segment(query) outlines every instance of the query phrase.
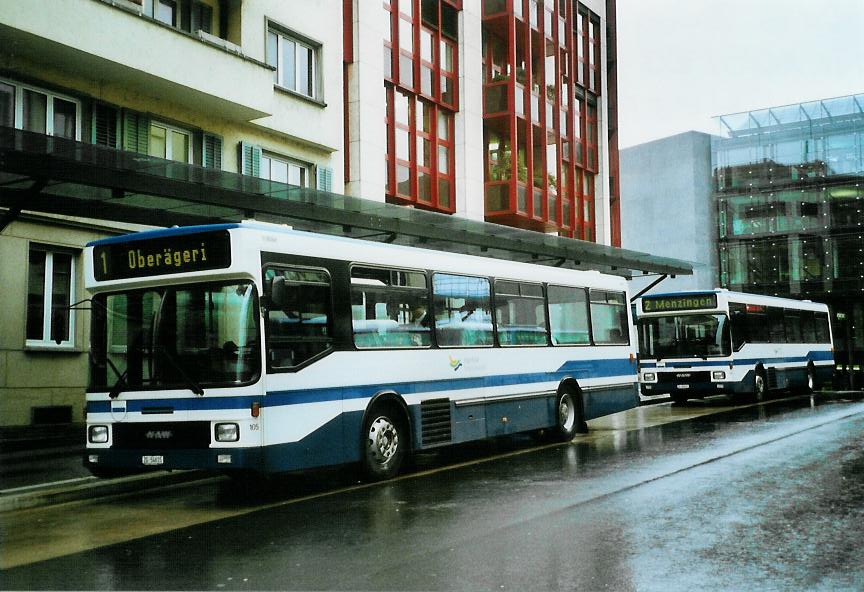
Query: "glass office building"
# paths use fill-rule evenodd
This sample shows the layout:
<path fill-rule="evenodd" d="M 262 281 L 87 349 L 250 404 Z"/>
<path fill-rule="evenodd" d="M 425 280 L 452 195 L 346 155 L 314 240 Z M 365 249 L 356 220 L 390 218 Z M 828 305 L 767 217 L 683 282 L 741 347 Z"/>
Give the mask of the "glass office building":
<path fill-rule="evenodd" d="M 721 286 L 734 290 L 822 301 L 832 306 L 836 361 L 843 371 L 860 371 L 864 361 L 864 184 L 864 94 L 848 96 L 720 116 L 716 118 L 721 133 L 712 140 L 712 164 L 715 196 L 718 210 L 720 278 Z"/>

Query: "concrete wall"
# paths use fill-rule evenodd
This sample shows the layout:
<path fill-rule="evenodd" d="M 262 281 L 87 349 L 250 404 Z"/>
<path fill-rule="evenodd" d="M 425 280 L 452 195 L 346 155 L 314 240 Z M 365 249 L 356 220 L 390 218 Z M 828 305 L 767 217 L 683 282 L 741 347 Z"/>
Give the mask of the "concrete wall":
<path fill-rule="evenodd" d="M 620 150 L 622 247 L 661 256 L 667 256 L 694 262 L 694 275 L 666 279 L 650 292 L 695 289 L 709 289 L 719 285 L 717 249 L 716 214 L 712 198 L 710 135 L 698 132 L 689 132 Z M 657 278 L 637 278 L 631 283 L 633 291 L 637 291 Z"/>

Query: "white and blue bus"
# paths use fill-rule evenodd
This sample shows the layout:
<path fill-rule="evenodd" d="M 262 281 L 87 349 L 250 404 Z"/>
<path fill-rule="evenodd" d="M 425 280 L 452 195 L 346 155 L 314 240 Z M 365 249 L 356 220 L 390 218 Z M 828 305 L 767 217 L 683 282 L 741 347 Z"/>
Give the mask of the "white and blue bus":
<path fill-rule="evenodd" d="M 567 441 L 591 419 L 638 405 L 635 328 L 630 317 L 626 281 L 620 277 L 301 232 L 277 225 L 248 222 L 144 232 L 92 242 L 86 250 L 86 284 L 92 295 L 91 367 L 87 399 L 87 465 L 97 476 L 150 468 L 277 472 L 359 462 L 371 479 L 391 478 L 411 451 L 538 429 Z"/>
<path fill-rule="evenodd" d="M 650 295 L 637 299 L 636 311 L 640 346 L 640 383 L 643 396 L 669 395 L 675 403 L 716 394 L 746 395 L 762 401 L 767 391 L 799 388 L 810 392 L 831 378 L 834 365 L 832 339 L 828 307 L 824 304 L 716 289 L 711 291 L 697 291 Z"/>

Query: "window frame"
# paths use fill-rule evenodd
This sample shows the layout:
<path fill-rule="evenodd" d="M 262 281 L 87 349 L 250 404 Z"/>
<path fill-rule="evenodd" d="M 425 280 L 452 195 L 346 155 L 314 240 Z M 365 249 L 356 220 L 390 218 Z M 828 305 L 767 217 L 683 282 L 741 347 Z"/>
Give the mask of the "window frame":
<path fill-rule="evenodd" d="M 10 79 L 0 77 L 0 82 L 13 88 L 14 95 L 12 119 L 12 128 L 24 130 L 24 90 L 46 95 L 45 122 L 45 136 L 58 137 L 65 139 L 71 139 L 81 141 L 82 109 L 81 101 L 73 97 L 32 85 L 20 83 Z M 74 138 L 66 138 L 62 136 L 55 136 L 54 129 L 54 99 L 58 99 L 75 104 L 75 133 Z"/>
<path fill-rule="evenodd" d="M 274 87 L 300 97 L 317 102 L 323 102 L 323 87 L 321 79 L 321 69 L 320 65 L 322 44 L 296 32 L 272 20 L 268 20 L 265 38 L 265 58 L 267 63 L 276 68 L 274 75 Z M 302 47 L 311 51 L 311 58 L 307 73 L 311 81 L 311 95 L 296 88 L 299 74 L 297 67 L 297 47 Z M 283 45 L 284 39 L 295 43 L 294 60 L 294 89 L 284 84 L 285 67 L 283 57 Z M 276 56 L 270 56 L 270 34 L 276 35 Z"/>
<path fill-rule="evenodd" d="M 492 314 L 494 330 L 496 337 L 496 343 L 502 348 L 525 347 L 549 347 L 551 343 L 551 332 L 546 285 L 542 283 L 496 277 L 492 282 Z M 500 336 L 507 331 L 501 329 L 515 326 L 502 324 L 498 314 L 499 306 L 511 300 L 519 300 L 538 301 L 542 307 L 543 313 L 543 343 L 503 343 Z M 520 294 L 500 294 L 498 288 L 500 283 L 516 284 L 519 288 Z M 540 296 L 525 295 L 521 294 L 522 286 L 537 286 L 540 290 Z"/>
<path fill-rule="evenodd" d="M 334 332 L 335 321 L 334 316 L 337 312 L 334 297 L 334 276 L 328 268 L 319 266 L 273 262 L 266 262 L 261 269 L 261 277 L 265 280 L 264 293 L 266 297 L 260 305 L 263 313 L 264 345 L 262 349 L 265 356 L 264 372 L 272 374 L 285 373 L 292 373 L 297 372 L 320 360 L 334 352 L 337 346 L 337 339 Z M 269 314 L 271 305 L 269 300 L 270 296 L 269 289 L 266 285 L 266 274 L 269 269 L 275 269 L 278 275 L 279 271 L 291 270 L 308 271 L 324 273 L 328 277 L 329 299 L 326 303 L 328 310 L 327 329 L 329 337 L 329 343 L 323 350 L 293 366 L 277 366 L 272 363 L 270 353 L 272 339 Z"/>
<path fill-rule="evenodd" d="M 194 148 L 195 134 L 191 131 L 165 122 L 160 120 L 150 120 L 147 127 L 148 141 L 148 155 L 186 164 L 194 164 Z M 175 132 L 185 135 L 188 139 L 187 161 L 180 161 L 173 158 L 173 140 L 169 142 L 170 132 Z M 166 140 L 165 145 L 166 147 L 165 156 L 150 155 L 151 145 L 150 139 L 153 127 L 158 127 L 166 130 Z"/>
<path fill-rule="evenodd" d="M 349 267 L 348 279 L 351 307 L 356 287 L 363 285 L 354 283 L 354 273 L 356 269 L 376 270 L 421 275 L 425 281 L 422 289 L 408 286 L 385 286 L 380 289 L 384 291 L 408 293 L 413 292 L 422 293 L 425 298 L 426 317 L 424 321 L 428 330 L 429 344 L 424 344 L 373 346 L 362 346 L 357 344 L 357 334 L 355 330 L 352 307 L 351 328 L 351 344 L 356 351 L 409 350 L 427 350 L 437 346 L 437 341 L 434 326 L 434 311 L 430 283 L 430 273 L 422 269 L 373 264 L 358 262 L 352 262 Z"/>
<path fill-rule="evenodd" d="M 632 345 L 630 331 L 631 322 L 630 316 L 630 308 L 628 304 L 626 292 L 621 292 L 617 290 L 608 288 L 594 287 L 596 288 L 588 288 L 588 302 L 591 333 L 591 344 L 598 347 L 619 347 Z M 593 301 L 593 293 L 601 293 L 608 294 L 613 294 L 620 295 L 623 299 L 623 303 L 622 307 L 624 315 L 625 325 L 622 334 L 623 341 L 617 342 L 598 342 L 596 338 L 593 305 L 609 305 L 608 299 L 606 302 Z"/>
<path fill-rule="evenodd" d="M 308 188 L 313 188 L 313 184 L 315 175 L 314 166 L 310 163 L 294 158 L 284 156 L 262 149 L 260 166 L 259 171 L 259 178 L 265 179 L 273 181 L 272 174 L 272 162 L 274 161 L 286 165 L 289 174 L 285 183 L 294 185 L 290 181 L 290 171 L 292 166 L 299 168 L 301 173 L 305 172 L 305 184 L 298 185 L 299 187 Z M 270 176 L 264 177 L 264 163 L 265 159 L 269 161 Z"/>
<path fill-rule="evenodd" d="M 434 342 L 438 348 L 445 349 L 485 349 L 497 347 L 497 326 L 494 315 L 493 284 L 492 278 L 488 276 L 449 272 L 450 271 L 433 271 L 429 276 L 431 300 L 430 298 L 432 317 L 432 327 L 434 335 Z M 489 288 L 488 297 L 489 312 L 491 331 L 491 339 L 489 343 L 479 344 L 442 344 L 441 335 L 438 323 L 438 316 L 439 308 L 436 301 L 438 295 L 435 291 L 435 278 L 437 275 L 456 277 L 468 278 L 485 281 Z"/>
<path fill-rule="evenodd" d="M 75 310 L 70 307 L 76 302 L 77 280 L 77 260 L 80 254 L 72 249 L 58 246 L 30 243 L 28 248 L 27 265 L 27 297 L 24 335 L 25 339 L 25 349 L 34 350 L 75 351 L 76 347 L 76 317 Z M 54 271 L 54 254 L 68 255 L 70 259 L 70 279 L 68 303 L 69 311 L 67 324 L 68 339 L 59 343 L 51 338 L 51 331 L 53 327 L 52 310 Z M 33 251 L 39 251 L 45 253 L 45 273 L 42 282 L 43 295 L 42 312 L 42 339 L 31 339 L 27 337 L 27 321 L 30 315 L 29 296 L 29 289 L 33 280 L 30 275 L 30 263 Z"/>
<path fill-rule="evenodd" d="M 546 284 L 544 293 L 546 302 L 550 343 L 552 347 L 590 347 L 595 346 L 593 334 L 593 325 L 591 312 L 589 288 L 582 286 L 573 286 L 561 284 L 551 284 Z M 587 329 L 588 341 L 585 343 L 556 343 L 554 337 L 553 333 L 551 309 L 551 303 L 549 298 L 550 288 L 563 289 L 581 291 L 585 298 L 585 309 L 587 324 Z"/>

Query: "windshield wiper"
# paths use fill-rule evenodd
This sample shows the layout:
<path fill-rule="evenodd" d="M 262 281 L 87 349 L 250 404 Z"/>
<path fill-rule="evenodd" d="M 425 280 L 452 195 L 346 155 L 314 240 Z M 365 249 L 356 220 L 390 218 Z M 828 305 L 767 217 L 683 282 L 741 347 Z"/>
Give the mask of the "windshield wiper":
<path fill-rule="evenodd" d="M 112 362 L 106 358 L 106 360 L 118 376 L 117 380 L 111 388 L 108 394 L 110 399 L 115 399 L 124 390 L 128 390 L 129 386 L 126 380 L 128 373 L 128 368 L 121 373 L 117 369 Z"/>
<path fill-rule="evenodd" d="M 203 388 L 193 379 L 189 375 L 167 350 L 161 347 L 156 350 L 163 355 L 179 373 L 184 380 L 188 388 L 196 395 L 203 396 L 204 392 Z"/>

